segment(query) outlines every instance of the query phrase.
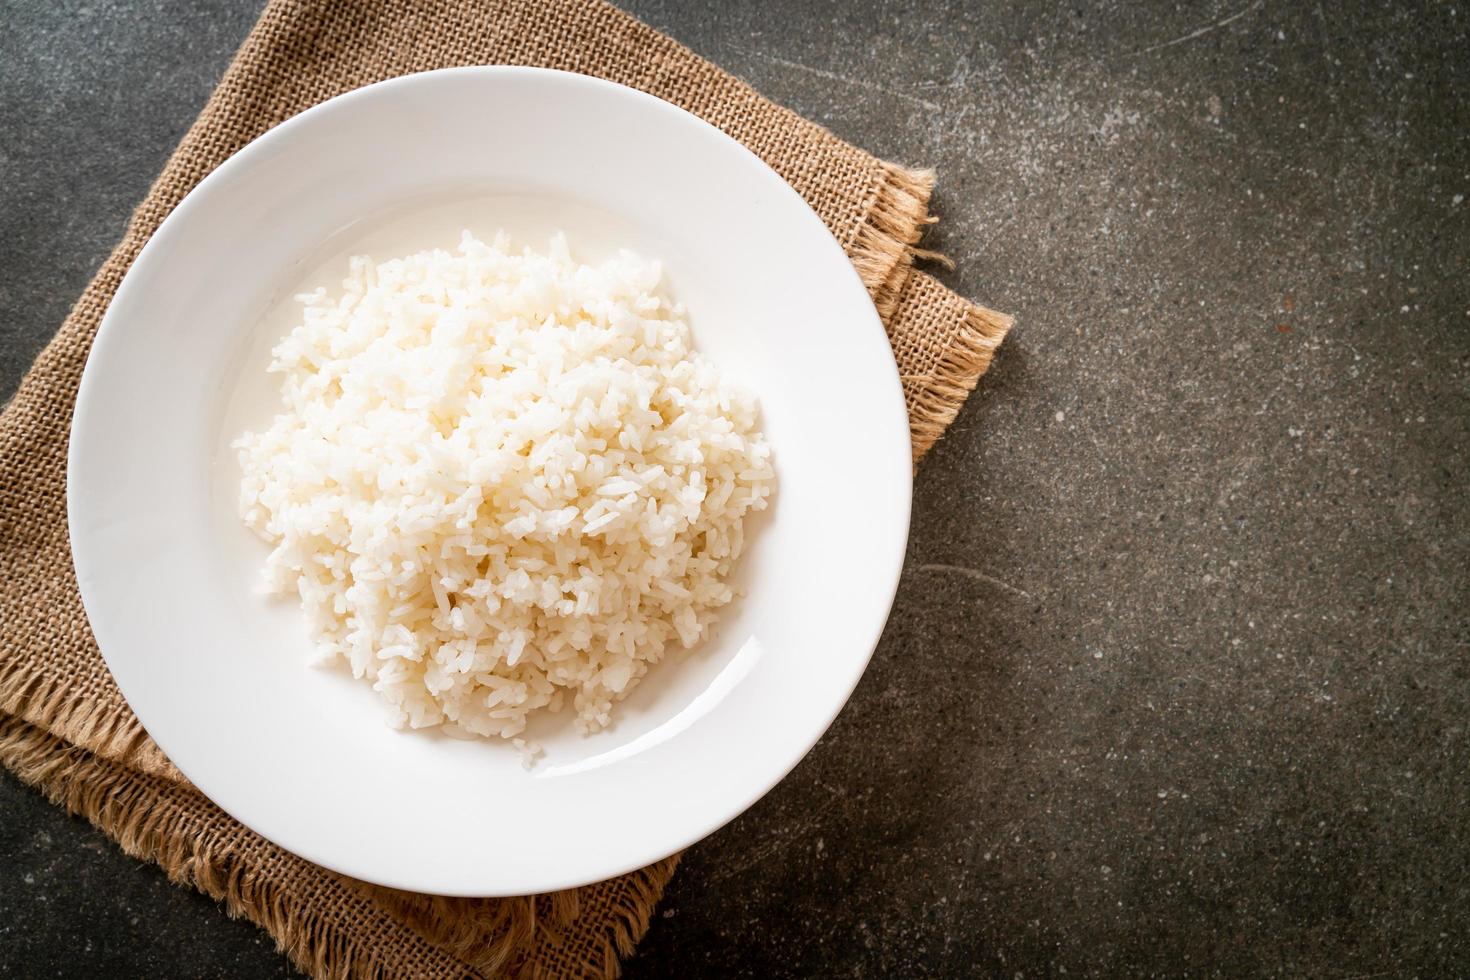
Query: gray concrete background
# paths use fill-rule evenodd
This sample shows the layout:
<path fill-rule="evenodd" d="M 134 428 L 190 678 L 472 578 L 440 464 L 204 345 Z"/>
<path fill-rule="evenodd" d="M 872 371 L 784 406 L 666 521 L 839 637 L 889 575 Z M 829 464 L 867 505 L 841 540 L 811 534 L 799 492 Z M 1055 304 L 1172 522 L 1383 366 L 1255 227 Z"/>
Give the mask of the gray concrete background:
<path fill-rule="evenodd" d="M 811 757 L 762 802 L 689 854 L 629 972 L 632 977 L 1124 974 L 1438 976 L 1470 973 L 1470 509 L 1465 498 L 1470 437 L 1470 6 L 1463 3 L 972 3 L 938 0 L 734 4 L 637 0 L 629 8 L 779 100 L 877 154 L 939 169 L 937 246 L 959 262 L 946 282 L 1022 319 L 993 370 L 919 474 L 907 568 L 887 633 L 855 697 Z M 0 391 L 7 396 L 102 259 L 254 18 L 252 0 L 8 3 L 0 5 Z M 169 883 L 7 776 L 0 783 L 0 974 L 18 976 L 270 977 L 291 971 L 255 930 Z"/>

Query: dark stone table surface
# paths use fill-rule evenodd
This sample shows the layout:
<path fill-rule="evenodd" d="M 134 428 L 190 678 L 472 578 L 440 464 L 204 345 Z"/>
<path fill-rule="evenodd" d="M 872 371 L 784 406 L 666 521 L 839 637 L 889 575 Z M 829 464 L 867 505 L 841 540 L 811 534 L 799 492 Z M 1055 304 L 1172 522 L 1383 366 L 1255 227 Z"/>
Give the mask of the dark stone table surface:
<path fill-rule="evenodd" d="M 907 566 L 887 632 L 855 697 L 811 756 L 760 804 L 688 853 L 629 976 L 1212 975 L 1451 976 L 1470 967 L 1470 2 L 1013 2 L 826 0 L 759 4 L 636 0 L 631 9 L 775 98 L 883 157 L 939 168 L 935 246 L 958 262 L 946 283 L 1020 318 L 993 370 L 919 473 Z M 2 0 L 0 25 L 0 397 L 7 396 L 102 260 L 253 21 L 255 0 Z M 0 779 L 0 976 L 272 977 L 293 972 L 262 934 L 132 859 L 7 775 Z"/>

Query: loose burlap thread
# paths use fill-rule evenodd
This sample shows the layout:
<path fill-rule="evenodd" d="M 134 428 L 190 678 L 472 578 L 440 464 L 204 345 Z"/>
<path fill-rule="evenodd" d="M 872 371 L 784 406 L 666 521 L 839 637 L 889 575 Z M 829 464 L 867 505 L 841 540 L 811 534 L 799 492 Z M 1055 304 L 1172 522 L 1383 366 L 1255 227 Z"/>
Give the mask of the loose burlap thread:
<path fill-rule="evenodd" d="M 599 0 L 385 0 L 361 3 L 272 1 L 195 123 L 134 215 L 124 237 L 24 380 L 0 421 L 0 762 L 52 799 L 87 818 L 125 848 L 265 928 L 297 966 L 315 977 L 607 976 L 643 934 L 678 856 L 616 879 L 556 894 L 510 899 L 450 899 L 388 890 L 329 873 L 265 841 L 223 813 L 183 779 L 130 712 L 99 655 L 78 597 L 66 532 L 65 477 L 70 418 L 84 361 L 107 304 L 140 248 L 180 199 L 223 160 L 270 127 L 335 94 L 400 74 L 467 64 L 526 64 L 581 72 L 635 87 L 684 107 L 724 130 L 763 158 L 809 202 L 850 256 L 884 320 L 903 381 L 916 463 L 954 417 L 1011 324 L 1009 318 L 969 303 L 911 265 L 924 224 L 933 175 L 881 162 L 760 95 L 672 40 Z"/>

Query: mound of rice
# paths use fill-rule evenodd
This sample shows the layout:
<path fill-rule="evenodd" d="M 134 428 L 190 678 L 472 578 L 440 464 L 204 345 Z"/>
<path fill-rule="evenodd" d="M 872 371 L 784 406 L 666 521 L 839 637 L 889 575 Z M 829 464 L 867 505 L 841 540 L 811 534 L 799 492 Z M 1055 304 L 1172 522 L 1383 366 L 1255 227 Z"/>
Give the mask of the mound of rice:
<path fill-rule="evenodd" d="M 504 235 L 487 245 L 466 232 L 456 252 L 430 251 L 380 263 L 354 257 L 340 293 L 303 294 L 303 321 L 275 349 L 271 369 L 283 377 L 283 410 L 264 432 L 244 434 L 235 444 L 242 468 L 241 513 L 246 524 L 274 545 L 265 570 L 267 590 L 300 594 L 320 662 L 344 661 L 391 705 L 394 723 L 418 728 L 447 722 L 479 735 L 516 737 L 536 709 L 560 710 L 569 695 L 583 731 L 608 725 L 611 709 L 663 656 L 670 643 L 693 646 L 733 594 L 724 581 L 741 552 L 743 517 L 766 506 L 774 475 L 753 399 L 722 382 L 715 368 L 693 350 L 682 310 L 657 296 L 660 266 L 629 253 L 596 266 L 577 264 L 558 234 L 546 254 L 511 251 Z"/>

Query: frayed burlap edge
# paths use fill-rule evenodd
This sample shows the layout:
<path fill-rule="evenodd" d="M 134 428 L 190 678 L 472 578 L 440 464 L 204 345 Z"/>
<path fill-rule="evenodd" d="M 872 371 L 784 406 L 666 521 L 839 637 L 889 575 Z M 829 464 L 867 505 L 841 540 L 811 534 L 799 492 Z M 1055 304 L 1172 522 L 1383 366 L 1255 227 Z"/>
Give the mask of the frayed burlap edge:
<path fill-rule="evenodd" d="M 131 712 L 119 713 L 80 694 L 63 681 L 23 669 L 27 665 L 18 661 L 5 661 L 0 667 L 0 714 L 26 720 L 43 732 L 73 745 L 147 774 L 180 782 L 183 778 Z"/>
<path fill-rule="evenodd" d="M 0 717 L 0 760 L 16 776 L 74 815 L 81 815 L 118 844 L 130 856 L 159 865 L 174 883 L 193 887 L 219 902 L 231 917 L 247 917 L 273 935 L 278 949 L 298 968 L 315 977 L 336 980 L 390 980 L 392 973 L 367 950 L 354 948 L 309 909 L 294 908 L 287 894 L 264 875 L 251 875 L 211 847 L 181 832 L 177 815 L 152 808 L 131 806 L 140 774 L 100 759 L 16 718 Z"/>
<path fill-rule="evenodd" d="M 623 959 L 632 955 L 643 935 L 647 932 L 655 909 L 682 856 L 675 854 L 644 869 L 641 876 L 633 880 L 633 893 L 617 904 L 604 932 L 605 941 L 601 947 L 600 962 L 583 964 L 587 976 L 615 978 L 621 975 Z M 531 980 L 562 980 L 569 974 L 555 947 L 543 939 L 537 953 L 525 974 Z"/>
<path fill-rule="evenodd" d="M 920 252 L 916 247 L 925 227 L 933 221 L 928 212 L 928 203 L 936 180 L 934 170 L 907 168 L 884 162 L 870 197 L 864 219 L 855 229 L 850 240 L 842 243 L 861 279 L 868 290 L 882 320 L 887 323 L 895 312 L 914 259 Z"/>
<path fill-rule="evenodd" d="M 917 247 L 925 229 L 939 220 L 927 210 L 937 175 L 932 169 L 909 168 L 884 162 L 870 197 L 864 220 L 843 245 L 867 289 L 885 325 L 893 323 L 911 276 L 937 283 L 913 269 L 915 260 L 932 261 L 951 269 L 955 264 L 943 253 Z M 968 303 L 962 324 L 933 370 L 920 379 L 902 378 L 907 390 L 911 381 L 919 380 L 916 396 L 907 398 L 914 467 L 954 419 L 990 365 L 995 352 L 1015 322 L 1012 316 Z"/>
<path fill-rule="evenodd" d="M 1014 317 L 985 308 L 972 307 L 944 355 L 908 406 L 914 466 L 953 422 L 969 395 L 989 368 L 996 350 L 1014 324 Z"/>

